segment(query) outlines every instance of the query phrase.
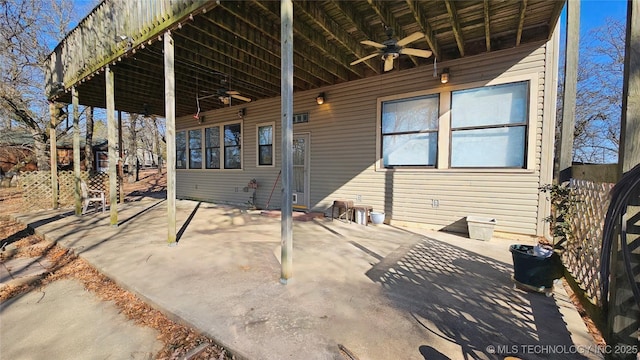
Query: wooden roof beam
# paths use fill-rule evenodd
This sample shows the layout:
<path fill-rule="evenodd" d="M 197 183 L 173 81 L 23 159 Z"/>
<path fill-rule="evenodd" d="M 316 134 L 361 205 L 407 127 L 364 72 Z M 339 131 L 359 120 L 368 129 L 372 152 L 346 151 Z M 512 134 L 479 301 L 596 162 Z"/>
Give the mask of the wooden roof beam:
<path fill-rule="evenodd" d="M 486 51 L 489 52 L 491 51 L 491 43 L 490 22 L 490 7 L 489 0 L 484 0 L 484 5 L 483 9 L 484 15 L 485 39 L 486 45 Z"/>
<path fill-rule="evenodd" d="M 425 39 L 427 42 L 436 59 L 440 59 L 440 51 L 438 43 L 433 33 L 433 30 L 423 9 L 418 1 L 414 0 L 406 0 L 406 2 L 413 15 L 416 22 L 420 27 L 425 35 Z"/>
<path fill-rule="evenodd" d="M 238 31 L 238 23 L 234 24 L 230 16 L 221 16 L 214 19 L 206 18 L 210 23 L 225 30 L 221 32 L 211 28 L 207 33 L 212 37 L 219 39 L 229 46 L 240 49 L 242 43 L 243 52 L 248 53 L 257 58 L 264 58 L 271 57 L 273 61 L 265 60 L 264 63 L 268 64 L 279 63 L 280 54 L 272 50 L 279 47 L 279 43 L 268 36 L 260 37 L 249 37 L 250 32 Z M 305 61 L 306 57 L 298 53 L 296 57 L 296 67 L 299 71 L 293 75 L 313 85 L 312 87 L 319 86 L 318 82 L 329 84 L 334 83 L 334 78 L 328 74 L 327 68 L 332 68 L 326 65 L 326 60 L 321 57 L 314 56 Z M 279 68 L 274 68 L 269 72 L 275 77 L 280 70 Z M 253 26 L 246 19 L 238 18 L 247 26 Z M 226 34 L 233 34 L 233 39 L 221 39 Z M 309 76 L 314 76 L 317 80 L 313 80 Z M 316 61 L 319 57 L 322 61 Z M 264 33 L 260 28 L 258 30 Z M 249 44 L 254 46 L 245 46 Z"/>
<path fill-rule="evenodd" d="M 378 0 L 367 0 L 371 7 L 385 24 L 392 29 L 395 35 L 400 39 L 405 38 L 406 34 L 399 24 L 397 22 L 386 6 L 382 1 Z M 419 64 L 414 56 L 409 56 L 409 57 L 416 67 Z"/>
<path fill-rule="evenodd" d="M 527 5 L 527 0 L 521 0 L 519 16 L 519 18 L 517 27 L 516 44 L 514 45 L 519 46 L 521 42 L 522 33 L 524 25 L 525 16 Z"/>
<path fill-rule="evenodd" d="M 366 50 L 332 19 L 325 15 L 324 11 L 318 7 L 317 2 L 313 1 L 296 1 L 294 4 L 294 11 L 299 10 L 310 18 L 314 23 L 320 27 L 328 34 L 332 37 L 343 47 L 358 58 L 361 58 L 370 54 Z M 379 66 L 375 66 L 371 60 L 364 61 L 364 63 L 372 70 L 379 73 Z M 345 65 L 351 66 L 347 62 Z M 323 47 L 326 46 L 326 41 Z"/>
<path fill-rule="evenodd" d="M 355 2 L 345 1 L 332 0 L 331 3 L 340 11 L 341 11 L 347 21 L 349 21 L 353 27 L 354 27 L 359 31 L 365 34 L 366 39 L 374 40 L 375 33 L 370 30 L 370 26 L 364 20 L 363 16 L 358 12 L 354 9 L 353 4 Z"/>
<path fill-rule="evenodd" d="M 449 15 L 450 21 L 452 25 L 452 29 L 459 51 L 461 57 L 465 56 L 464 44 L 464 40 L 462 34 L 459 21 L 457 16 L 457 12 L 455 8 L 454 1 L 450 0 L 445 0 L 445 4 Z"/>
<path fill-rule="evenodd" d="M 307 47 L 294 44 L 294 66 L 298 67 L 302 64 L 309 64 L 307 71 L 319 71 L 323 70 L 344 81 L 349 81 L 349 72 L 352 72 L 359 77 L 363 76 L 362 72 L 355 70 L 348 66 L 348 59 L 344 58 L 340 58 L 339 54 L 344 53 L 337 48 L 327 43 L 325 38 L 321 36 L 311 29 L 306 28 L 298 22 L 294 22 L 294 32 L 301 37 L 307 42 L 312 44 L 314 49 L 318 49 L 323 52 L 324 56 L 310 56 L 299 49 Z M 280 39 L 270 26 L 274 21 L 266 22 L 255 10 L 248 7 L 248 3 L 240 2 L 233 7 L 226 7 L 223 3 L 219 6 L 262 33 L 264 37 L 270 39 L 278 44 L 277 48 L 279 49 Z M 267 5 L 259 2 L 254 2 L 254 4 L 267 13 L 274 20 L 280 21 L 279 10 L 274 10 Z M 326 78 L 321 79 L 329 84 L 335 83 L 333 79 L 328 82 Z M 294 37 L 294 42 L 299 41 Z M 279 59 L 280 53 L 276 52 Z M 313 62 L 317 66 L 311 66 Z"/>
<path fill-rule="evenodd" d="M 548 39 L 551 39 L 552 36 L 559 19 L 565 4 L 565 0 L 561 1 L 557 1 L 551 15 L 549 26 Z"/>

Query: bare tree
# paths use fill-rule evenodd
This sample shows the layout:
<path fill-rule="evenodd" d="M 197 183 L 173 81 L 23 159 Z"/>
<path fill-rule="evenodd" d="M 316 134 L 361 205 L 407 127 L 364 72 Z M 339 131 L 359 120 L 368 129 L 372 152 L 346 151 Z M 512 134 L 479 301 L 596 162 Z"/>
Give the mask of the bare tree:
<path fill-rule="evenodd" d="M 611 163 L 617 161 L 619 143 L 624 53 L 625 24 L 619 20 L 610 18 L 605 21 L 605 25 L 591 30 L 589 36 L 581 38 L 580 57 L 578 72 L 573 152 L 573 161 L 591 163 Z M 559 95 L 558 120 L 559 127 L 562 120 L 562 97 Z M 562 83 L 558 94 L 562 94 Z"/>
<path fill-rule="evenodd" d="M 8 119 L 8 127 L 30 131 L 33 138 L 36 159 L 39 168 L 49 168 L 48 154 L 46 145 L 49 140 L 49 130 L 52 125 L 55 129 L 66 116 L 62 111 L 63 107 L 58 105 L 58 117 L 51 123 L 49 113 L 49 107 L 44 90 L 44 73 L 43 64 L 50 51 L 49 45 L 57 43 L 67 32 L 73 11 L 73 2 L 66 0 L 0 0 L 0 58 L 0 117 Z"/>

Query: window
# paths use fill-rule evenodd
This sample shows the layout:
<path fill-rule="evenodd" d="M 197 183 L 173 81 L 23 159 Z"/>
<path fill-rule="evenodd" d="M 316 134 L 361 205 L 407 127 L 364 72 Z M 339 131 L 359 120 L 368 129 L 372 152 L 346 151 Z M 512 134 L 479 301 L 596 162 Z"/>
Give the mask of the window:
<path fill-rule="evenodd" d="M 525 168 L 528 107 L 528 81 L 456 91 L 452 91 L 451 116 L 451 148 L 450 159 L 451 167 L 463 168 L 468 167 L 486 167 Z"/>
<path fill-rule="evenodd" d="M 274 166 L 273 153 L 273 131 L 274 127 L 272 123 L 268 124 L 258 125 L 257 130 L 257 146 L 258 152 L 257 156 L 258 162 L 258 166 Z"/>
<path fill-rule="evenodd" d="M 413 166 L 435 166 L 437 156 L 437 143 L 439 111 L 439 94 L 398 100 L 382 102 L 381 132 L 382 136 L 382 154 L 383 166 L 387 168 Z"/>
<path fill-rule="evenodd" d="M 224 169 L 241 169 L 241 124 L 237 123 L 233 124 L 224 125 Z"/>
<path fill-rule="evenodd" d="M 176 133 L 176 169 L 186 169 L 186 131 L 180 131 Z"/>
<path fill-rule="evenodd" d="M 189 169 L 198 169 L 202 168 L 202 132 L 200 128 L 196 130 L 189 130 Z"/>
<path fill-rule="evenodd" d="M 205 139 L 206 137 L 205 145 L 206 169 L 220 169 L 220 127 L 213 127 L 211 128 L 205 128 Z"/>

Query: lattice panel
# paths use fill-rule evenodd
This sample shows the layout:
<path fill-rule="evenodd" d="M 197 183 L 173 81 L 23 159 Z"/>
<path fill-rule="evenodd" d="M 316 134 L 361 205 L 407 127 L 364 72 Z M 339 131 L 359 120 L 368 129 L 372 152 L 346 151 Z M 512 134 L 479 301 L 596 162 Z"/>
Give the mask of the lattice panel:
<path fill-rule="evenodd" d="M 23 201 L 24 210 L 26 211 L 30 210 L 49 209 L 52 207 L 52 201 L 51 176 L 49 171 L 34 171 L 32 172 L 26 172 L 21 174 L 21 178 Z"/>
<path fill-rule="evenodd" d="M 75 202 L 74 192 L 75 190 L 75 179 L 73 171 L 58 171 L 59 195 L 58 202 L 60 207 L 73 207 Z"/>
<path fill-rule="evenodd" d="M 51 189 L 51 176 L 49 171 L 35 171 L 33 172 L 26 172 L 21 175 L 23 202 L 25 205 L 25 211 L 31 210 L 52 209 L 52 199 L 53 193 Z M 58 204 L 60 208 L 73 207 L 75 203 L 75 179 L 73 171 L 60 171 L 58 174 L 59 191 L 58 196 Z M 109 177 L 107 173 L 99 173 L 89 176 L 88 172 L 81 172 L 81 178 L 85 180 L 89 188 L 104 191 L 108 202 L 109 202 Z M 119 191 L 119 181 L 117 191 Z"/>
<path fill-rule="evenodd" d="M 567 269 L 589 298 L 598 306 L 602 306 L 602 298 L 599 290 L 601 281 L 599 273 L 602 238 L 602 234 L 607 210 L 610 202 L 610 191 L 614 185 L 610 183 L 598 183 L 582 180 L 572 179 L 570 185 L 579 201 L 576 205 L 575 215 L 571 222 L 573 235 L 567 242 L 563 260 Z"/>

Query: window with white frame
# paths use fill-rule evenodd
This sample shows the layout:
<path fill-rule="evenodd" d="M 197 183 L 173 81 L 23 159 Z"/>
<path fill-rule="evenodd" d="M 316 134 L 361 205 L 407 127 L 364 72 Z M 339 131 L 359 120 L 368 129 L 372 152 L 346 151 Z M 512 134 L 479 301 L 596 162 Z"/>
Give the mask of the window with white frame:
<path fill-rule="evenodd" d="M 526 162 L 529 86 L 528 81 L 519 82 L 461 90 L 452 92 L 451 101 L 451 121 L 450 164 L 451 168 L 526 168 Z"/>
<path fill-rule="evenodd" d="M 210 127 L 205 129 L 205 161 L 207 169 L 220 169 L 220 128 L 216 126 L 217 127 Z"/>
<path fill-rule="evenodd" d="M 224 169 L 242 169 L 242 163 L 241 149 L 242 139 L 242 127 L 240 123 L 235 123 L 231 124 L 227 124 L 223 126 L 224 150 Z"/>
<path fill-rule="evenodd" d="M 433 167 L 436 163 L 437 155 L 439 108 L 439 94 L 395 100 L 382 102 L 381 133 L 381 147 L 382 163 L 384 168 L 405 167 Z"/>
<path fill-rule="evenodd" d="M 268 123 L 266 124 L 259 124 L 257 127 L 257 166 L 273 166 L 274 164 L 273 154 L 274 130 L 274 123 Z"/>
<path fill-rule="evenodd" d="M 189 130 L 188 134 L 189 136 L 189 169 L 198 169 L 202 168 L 202 129 L 197 129 L 195 130 Z"/>
<path fill-rule="evenodd" d="M 188 156 L 188 169 L 202 169 L 204 160 L 204 168 L 209 169 L 242 169 L 242 124 L 233 122 L 210 127 L 176 132 L 176 168 L 181 169 L 187 169 L 187 156 Z"/>
<path fill-rule="evenodd" d="M 177 131 L 176 134 L 176 169 L 186 169 L 187 162 L 186 161 L 186 151 L 187 147 L 186 138 L 186 131 Z"/>

